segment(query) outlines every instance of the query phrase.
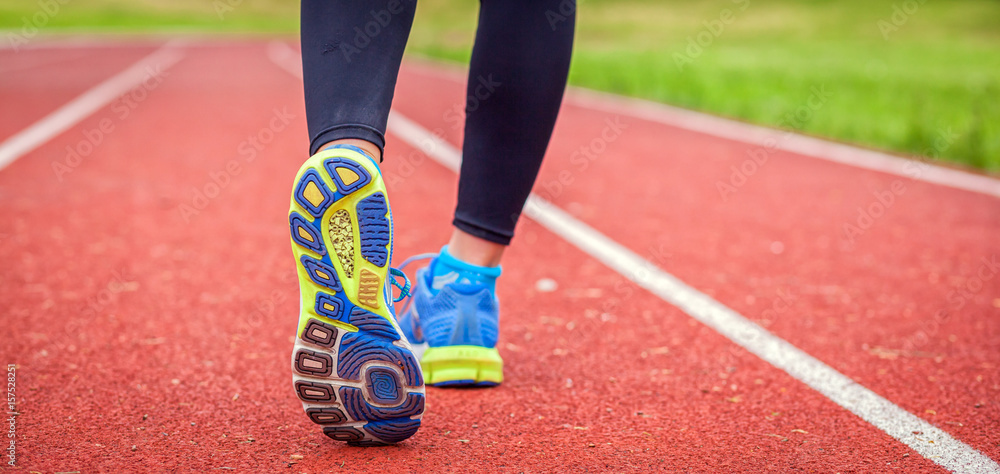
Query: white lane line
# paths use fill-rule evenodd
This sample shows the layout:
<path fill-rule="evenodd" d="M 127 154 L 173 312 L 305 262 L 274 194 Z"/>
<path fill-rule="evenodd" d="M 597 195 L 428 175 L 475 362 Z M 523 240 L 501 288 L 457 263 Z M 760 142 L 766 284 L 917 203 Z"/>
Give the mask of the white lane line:
<path fill-rule="evenodd" d="M 710 297 L 700 292 L 540 197 L 532 193 L 525 208 L 525 215 L 640 286 L 648 290 L 767 362 L 816 390 L 834 402 L 943 467 L 958 472 L 983 473 L 1000 472 L 1000 465 L 969 446 L 953 438 L 949 434 L 901 408 Z M 394 110 L 389 119 L 389 130 L 411 146 L 421 150 L 449 169 L 458 171 L 461 161 L 460 150 L 438 139 L 430 132 Z"/>
<path fill-rule="evenodd" d="M 221 36 L 210 33 L 193 33 L 187 30 L 167 31 L 134 34 L 129 33 L 67 34 L 55 32 L 36 37 L 24 45 L 13 45 L 3 37 L 4 30 L 0 30 L 0 53 L 11 55 L 15 55 L 25 51 L 36 50 L 121 49 L 150 48 L 160 46 L 169 42 L 182 42 L 186 48 L 216 48 L 228 46 L 245 46 L 249 43 L 246 37 L 232 36 Z"/>
<path fill-rule="evenodd" d="M 764 127 L 639 99 L 627 98 L 610 94 L 582 89 L 574 89 L 569 96 L 574 105 L 601 111 L 617 113 L 624 112 L 635 117 L 709 135 L 759 146 L 774 143 L 774 148 L 800 155 L 864 169 L 871 170 L 1000 198 L 1000 179 L 870 150 L 794 133 Z"/>
<path fill-rule="evenodd" d="M 698 291 L 540 197 L 532 193 L 525 208 L 524 214 L 640 286 L 648 290 L 767 362 L 814 389 L 833 401 L 937 464 L 956 472 L 981 473 L 1000 473 L 1000 465 L 971 447 L 953 438 L 949 434 L 899 407 L 710 297 Z M 394 110 L 389 116 L 389 131 L 449 169 L 458 172 L 462 154 L 457 148 Z M 268 50 L 269 58 L 296 77 L 302 77 L 297 54 L 287 46 L 272 44 Z"/>
<path fill-rule="evenodd" d="M 133 88 L 139 85 L 150 76 L 150 70 L 166 70 L 182 58 L 184 54 L 178 47 L 176 42 L 170 42 L 133 64 L 123 71 L 95 86 L 20 132 L 8 138 L 0 144 L 0 170 L 54 137 L 62 133 Z"/>
<path fill-rule="evenodd" d="M 938 165 L 925 161 L 910 159 L 781 130 L 765 127 L 640 99 L 631 98 L 570 86 L 565 100 L 572 105 L 604 112 L 627 115 L 677 128 L 771 149 L 777 149 L 803 156 L 870 170 L 1000 198 L 1000 179 Z M 412 60 L 408 61 L 409 70 L 463 84 L 466 79 L 464 71 L 453 65 L 438 66 L 434 61 L 422 59 Z"/>
<path fill-rule="evenodd" d="M 267 55 L 271 61 L 297 78 L 302 78 L 302 72 L 301 53 L 282 41 L 272 41 L 267 46 Z"/>
<path fill-rule="evenodd" d="M 173 32 L 167 31 L 160 31 L 152 33 L 95 33 L 77 34 L 69 32 L 61 32 L 57 29 L 46 29 L 46 33 L 30 38 L 25 38 L 26 45 L 9 39 L 11 33 L 18 35 L 23 34 L 18 30 L 0 30 L 0 35 L 3 39 L 0 43 L 0 51 L 10 51 L 15 54 L 31 50 L 116 48 L 123 49 L 156 47 L 171 41 L 183 41 L 186 46 L 198 46 L 202 44 L 225 44 L 238 42 L 245 45 L 245 40 L 238 39 L 222 38 L 208 34 L 201 34 L 179 29 Z"/>

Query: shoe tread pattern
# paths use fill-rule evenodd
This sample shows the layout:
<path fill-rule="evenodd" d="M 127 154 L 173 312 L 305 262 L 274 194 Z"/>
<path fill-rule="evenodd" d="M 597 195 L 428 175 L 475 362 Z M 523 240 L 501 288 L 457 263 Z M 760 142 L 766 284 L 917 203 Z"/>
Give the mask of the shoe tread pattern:
<path fill-rule="evenodd" d="M 302 331 L 298 335 L 292 357 L 294 388 L 310 420 L 322 426 L 324 434 L 332 439 L 360 446 L 391 444 L 404 440 L 417 431 L 424 408 L 423 380 L 419 364 L 395 325 L 377 312 L 386 271 L 374 273 L 369 264 L 387 271 L 391 241 L 391 224 L 388 205 L 381 180 L 352 158 L 339 157 L 323 159 L 317 156 L 308 161 L 294 189 L 289 221 L 293 247 L 301 270 L 299 280 L 313 300 L 304 302 Z M 349 295 L 351 287 L 358 288 L 358 293 Z"/>

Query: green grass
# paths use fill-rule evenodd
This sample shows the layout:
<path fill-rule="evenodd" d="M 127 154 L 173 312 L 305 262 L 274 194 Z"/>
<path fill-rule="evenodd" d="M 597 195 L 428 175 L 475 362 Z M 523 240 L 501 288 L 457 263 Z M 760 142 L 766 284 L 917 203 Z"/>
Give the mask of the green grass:
<path fill-rule="evenodd" d="M 61 5 L 54 15 L 45 15 L 40 18 L 46 18 L 42 32 L 139 32 L 156 31 L 181 32 L 188 31 L 197 32 L 286 33 L 298 31 L 298 2 L 286 0 L 6 0 L 0 0 L 0 29 L 8 29 L 16 33 L 23 27 L 25 17 L 29 19 L 42 10 L 40 3 L 54 2 Z M 8 41 L 5 33 L 3 40 Z"/>
<path fill-rule="evenodd" d="M 1000 3 L 988 0 L 925 1 L 895 30 L 883 37 L 879 21 L 891 22 L 895 4 L 890 1 L 841 0 L 837 1 L 748 0 L 745 11 L 734 1 L 582 0 L 579 5 L 577 44 L 570 78 L 571 84 L 648 99 L 877 148 L 952 161 L 992 171 L 1000 171 L 1000 27 Z M 210 1 L 184 0 L 70 0 L 46 27 L 134 31 L 152 29 L 247 32 L 294 32 L 297 27 L 297 3 L 246 0 L 220 19 Z M 473 0 L 420 0 L 409 52 L 452 61 L 466 61 L 470 54 L 478 4 Z M 705 22 L 718 19 L 725 8 L 733 12 L 733 20 L 682 68 L 675 59 L 686 51 L 690 38 L 707 37 Z M 0 28 L 17 28 L 21 17 L 38 10 L 33 2 L 0 3 Z M 785 119 L 806 104 L 815 86 L 830 92 L 830 99 L 803 121 Z"/>

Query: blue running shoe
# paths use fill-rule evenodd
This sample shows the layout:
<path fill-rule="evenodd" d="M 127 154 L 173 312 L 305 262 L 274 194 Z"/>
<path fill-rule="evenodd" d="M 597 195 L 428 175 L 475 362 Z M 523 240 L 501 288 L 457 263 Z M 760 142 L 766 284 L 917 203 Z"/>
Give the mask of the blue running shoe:
<path fill-rule="evenodd" d="M 480 267 L 463 262 L 449 254 L 446 245 L 439 254 L 420 255 L 407 260 L 401 265 L 401 269 L 414 260 L 433 257 L 430 265 L 417 271 L 412 301 L 403 311 L 399 323 L 408 340 L 415 345 L 415 351 L 420 357 L 426 384 L 436 386 L 495 386 L 503 381 L 503 362 L 496 348 L 499 325 L 498 301 L 495 291 L 495 282 L 502 272 L 500 267 Z"/>
<path fill-rule="evenodd" d="M 289 212 L 289 227 L 300 287 L 300 313 L 292 357 L 293 385 L 307 415 L 332 439 L 358 445 L 381 445 L 402 441 L 417 432 L 425 405 L 423 378 L 418 361 L 396 323 L 390 284 L 398 286 L 405 297 L 409 286 L 399 284 L 394 278 L 403 274 L 390 267 L 393 241 L 392 216 L 386 196 L 386 189 L 376 162 L 356 146 L 338 145 L 322 150 L 307 160 L 296 176 Z"/>

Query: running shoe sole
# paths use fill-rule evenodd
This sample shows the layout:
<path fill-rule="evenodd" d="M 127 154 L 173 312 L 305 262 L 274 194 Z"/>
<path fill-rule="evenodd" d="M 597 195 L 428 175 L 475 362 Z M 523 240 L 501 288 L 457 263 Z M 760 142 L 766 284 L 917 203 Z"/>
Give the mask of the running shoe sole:
<path fill-rule="evenodd" d="M 438 387 L 486 387 L 500 385 L 503 380 L 503 362 L 496 348 L 488 348 L 479 346 L 461 345 L 427 348 L 421 358 L 421 365 L 426 378 L 426 384 Z"/>
<path fill-rule="evenodd" d="M 413 435 L 419 428 L 425 398 L 421 367 L 391 313 L 392 302 L 385 289 L 392 249 L 392 221 L 384 183 L 375 162 L 355 147 L 339 146 L 319 152 L 306 161 L 297 174 L 289 212 L 289 226 L 300 286 L 301 308 L 292 359 L 294 389 L 308 417 L 320 426 L 328 437 L 354 445 L 381 445 L 399 442 Z"/>

